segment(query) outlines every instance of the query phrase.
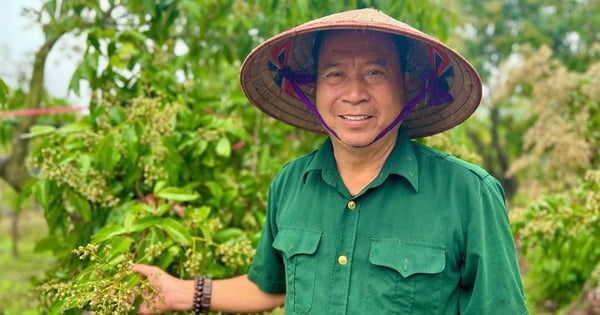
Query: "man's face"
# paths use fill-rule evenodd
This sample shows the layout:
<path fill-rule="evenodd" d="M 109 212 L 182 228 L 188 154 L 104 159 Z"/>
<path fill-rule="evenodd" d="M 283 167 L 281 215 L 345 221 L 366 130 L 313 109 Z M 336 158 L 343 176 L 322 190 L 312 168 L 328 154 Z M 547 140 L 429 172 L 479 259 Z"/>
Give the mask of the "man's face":
<path fill-rule="evenodd" d="M 341 142 L 351 147 L 363 147 L 372 143 L 376 136 L 393 122 L 398 116 L 404 106 L 405 84 L 405 79 L 401 70 L 399 54 L 391 36 L 378 32 L 368 32 L 349 30 L 342 31 L 332 31 L 325 35 L 321 44 L 318 57 L 316 100 L 317 109 L 327 125 L 336 132 Z M 391 132 L 387 135 L 396 133 Z"/>

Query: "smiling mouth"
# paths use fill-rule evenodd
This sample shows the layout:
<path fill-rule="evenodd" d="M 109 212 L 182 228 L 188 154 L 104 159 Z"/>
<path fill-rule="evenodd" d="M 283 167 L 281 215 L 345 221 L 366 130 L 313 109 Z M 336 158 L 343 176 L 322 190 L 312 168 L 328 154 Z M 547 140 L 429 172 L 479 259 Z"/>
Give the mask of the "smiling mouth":
<path fill-rule="evenodd" d="M 341 117 L 346 120 L 353 121 L 359 121 L 366 120 L 372 116 L 364 115 L 360 115 L 356 116 L 352 115 L 342 115 Z"/>

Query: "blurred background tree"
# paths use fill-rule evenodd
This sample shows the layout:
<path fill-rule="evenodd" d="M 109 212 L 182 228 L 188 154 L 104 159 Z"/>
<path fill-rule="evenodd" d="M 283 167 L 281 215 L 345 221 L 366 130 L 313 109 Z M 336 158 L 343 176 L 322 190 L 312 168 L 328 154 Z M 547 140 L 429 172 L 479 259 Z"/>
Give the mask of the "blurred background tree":
<path fill-rule="evenodd" d="M 508 193 L 513 226 L 523 257 L 523 268 L 527 295 L 534 314 L 596 314 L 600 312 L 598 283 L 600 255 L 598 185 L 598 143 L 600 135 L 600 95 L 597 90 L 600 85 L 600 17 L 600 1 L 552 1 L 518 0 L 514 1 L 464 1 L 466 14 L 462 28 L 464 47 L 483 75 L 489 92 L 479 113 L 488 118 L 471 120 L 465 124 L 466 131 L 477 152 L 482 155 L 485 166 L 501 179 Z"/>

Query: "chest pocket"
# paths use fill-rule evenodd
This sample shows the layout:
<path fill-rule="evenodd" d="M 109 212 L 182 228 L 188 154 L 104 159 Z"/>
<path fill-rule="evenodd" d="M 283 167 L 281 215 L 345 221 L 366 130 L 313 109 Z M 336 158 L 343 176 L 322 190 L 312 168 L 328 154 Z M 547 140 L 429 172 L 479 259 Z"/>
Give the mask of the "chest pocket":
<path fill-rule="evenodd" d="M 372 239 L 369 257 L 369 270 L 370 276 L 368 292 L 372 292 L 369 300 L 381 310 L 381 314 L 438 314 L 439 308 L 442 279 L 441 273 L 445 268 L 445 249 L 441 246 L 412 243 L 406 243 L 396 239 Z"/>
<path fill-rule="evenodd" d="M 309 311 L 312 304 L 314 292 L 315 279 L 318 263 L 316 254 L 321 238 L 322 232 L 289 229 L 282 229 L 276 236 L 272 246 L 281 252 L 285 264 L 286 272 L 286 295 L 285 308 L 286 314 L 305 314 Z"/>

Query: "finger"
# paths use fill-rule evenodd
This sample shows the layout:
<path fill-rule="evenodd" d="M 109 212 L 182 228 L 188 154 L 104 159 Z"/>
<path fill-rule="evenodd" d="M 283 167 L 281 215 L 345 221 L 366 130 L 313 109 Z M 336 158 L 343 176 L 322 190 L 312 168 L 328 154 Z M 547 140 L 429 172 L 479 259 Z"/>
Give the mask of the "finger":
<path fill-rule="evenodd" d="M 143 264 L 136 264 L 132 267 L 132 271 L 143 275 L 148 276 L 148 275 L 156 272 L 157 267 Z"/>
<path fill-rule="evenodd" d="M 149 265 L 141 264 L 135 264 L 132 268 L 132 272 L 137 273 L 143 276 L 150 281 L 151 285 L 155 285 L 152 280 L 157 278 L 161 274 L 162 270 L 158 267 Z M 156 307 L 151 307 L 155 302 L 149 302 L 148 299 L 152 299 L 149 296 L 149 292 L 142 293 L 142 300 L 138 308 L 138 314 L 143 315 L 151 315 L 161 313 L 158 312 Z M 134 303 L 136 297 L 132 296 L 130 302 Z"/>
<path fill-rule="evenodd" d="M 138 309 L 138 314 L 143 315 L 148 315 L 155 314 L 155 313 L 151 311 L 148 307 L 148 305 L 146 301 L 145 301 L 141 303 Z"/>

